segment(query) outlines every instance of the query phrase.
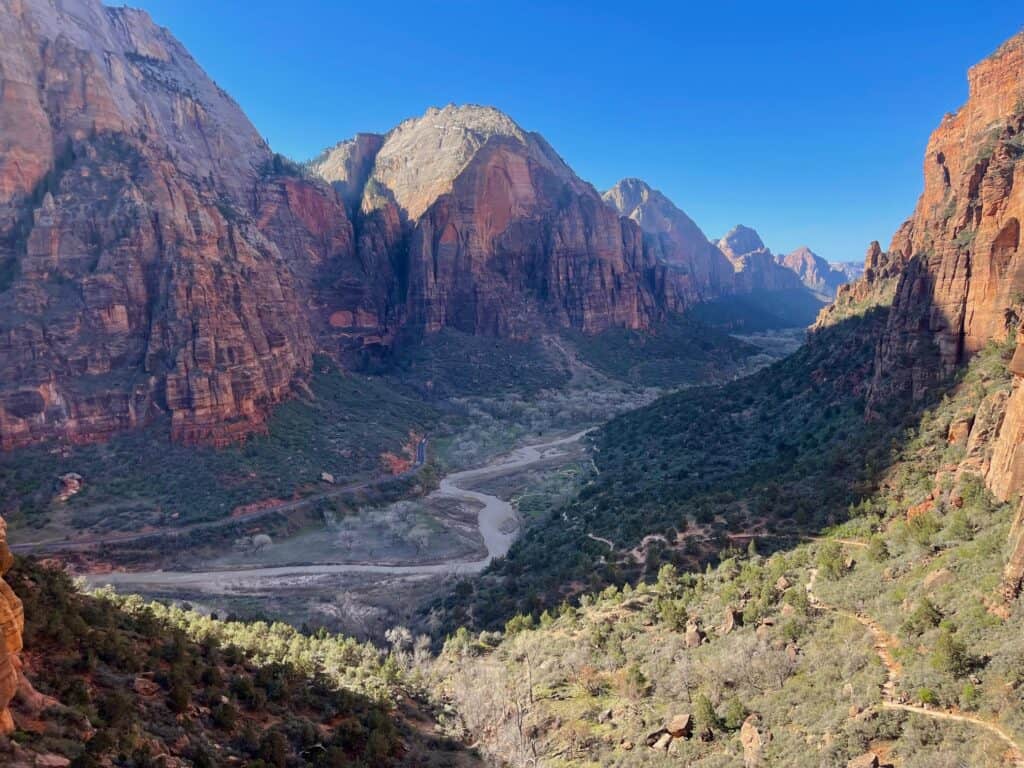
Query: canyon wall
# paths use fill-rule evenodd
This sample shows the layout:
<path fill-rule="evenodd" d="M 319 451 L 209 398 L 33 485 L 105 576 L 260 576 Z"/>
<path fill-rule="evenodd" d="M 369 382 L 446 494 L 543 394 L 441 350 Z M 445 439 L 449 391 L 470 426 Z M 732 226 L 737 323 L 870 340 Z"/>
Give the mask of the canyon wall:
<path fill-rule="evenodd" d="M 819 315 L 818 326 L 839 322 L 850 313 L 875 305 L 890 305 L 886 327 L 877 342 L 873 375 L 867 396 L 867 416 L 876 416 L 886 402 L 899 396 L 922 400 L 981 348 L 994 341 L 1017 345 L 1008 367 L 1013 380 L 1012 391 L 984 402 L 978 412 L 951 426 L 950 442 L 964 440 L 967 454 L 960 467 L 982 475 L 997 498 L 1010 501 L 1024 490 L 1024 306 L 1024 251 L 1021 247 L 1021 222 L 1024 217 L 1024 35 L 1022 31 L 969 71 L 969 99 L 957 112 L 945 116 L 928 141 L 924 163 L 924 189 L 912 216 L 897 230 L 887 251 L 874 242 L 868 250 L 863 278 L 839 289 L 836 301 Z M 1018 596 L 1024 578 L 1024 508 L 1020 507 L 1011 532 L 1011 551 L 1003 578 L 1002 597 L 1008 601 Z"/>
<path fill-rule="evenodd" d="M 1 0 L 0 19 L 0 263 L 0 442 L 4 449 L 56 436 L 78 441 L 96 440 L 144 423 L 159 413 L 169 413 L 176 440 L 219 444 L 260 428 L 270 405 L 288 396 L 293 379 L 309 368 L 316 341 L 309 320 L 309 286 L 330 261 L 352 256 L 354 237 L 343 206 L 326 185 L 290 176 L 229 96 L 213 84 L 178 42 L 140 11 L 105 7 L 95 0 Z"/>
<path fill-rule="evenodd" d="M 360 260 L 378 264 L 394 283 L 377 285 L 372 292 L 393 297 L 350 317 L 353 332 L 364 331 L 376 321 L 381 335 L 390 338 L 398 328 L 419 334 L 452 328 L 469 333 L 522 339 L 552 327 L 571 327 L 591 334 L 615 327 L 650 329 L 670 307 L 656 286 L 657 257 L 646 248 L 640 229 L 605 206 L 594 188 L 580 180 L 541 136 L 525 131 L 504 114 L 490 107 L 452 105 L 403 122 L 383 138 L 362 134 L 327 151 L 313 163 L 313 171 L 332 184 L 339 193 L 353 202 Z"/>
<path fill-rule="evenodd" d="M 1024 75 L 1024 34 L 1017 34 L 993 55 L 969 70 L 970 99 L 958 112 L 946 116 L 928 143 L 924 165 L 925 187 L 912 217 L 897 231 L 887 252 L 887 261 L 901 266 L 887 329 L 880 344 L 871 397 L 875 400 L 908 391 L 917 397 L 992 339 L 1004 338 L 1019 316 L 1024 278 L 1024 263 L 1020 247 L 1020 223 L 1024 215 Z"/>

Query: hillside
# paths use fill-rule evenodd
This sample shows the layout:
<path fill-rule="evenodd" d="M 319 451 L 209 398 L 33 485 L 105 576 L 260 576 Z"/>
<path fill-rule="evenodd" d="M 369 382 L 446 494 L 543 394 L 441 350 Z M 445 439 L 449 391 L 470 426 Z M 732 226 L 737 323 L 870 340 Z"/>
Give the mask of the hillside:
<path fill-rule="evenodd" d="M 303 635 L 287 625 L 228 621 L 110 594 L 87 596 L 77 593 L 65 574 L 21 562 L 5 577 L 24 606 L 25 673 L 37 689 L 22 687 L 11 707 L 16 731 L 0 738 L 0 761 L 13 768 L 49 765 L 97 766 L 110 765 L 248 766 L 473 765 L 480 763 L 462 745 L 444 738 L 428 708 L 399 684 L 395 663 L 373 647 L 339 637 Z"/>
<path fill-rule="evenodd" d="M 964 437 L 962 415 L 1009 388 L 1008 347 L 993 345 L 977 357 L 943 401 L 907 434 L 873 490 L 803 544 L 795 530 L 784 544 L 768 528 L 732 530 L 711 540 L 717 566 L 697 570 L 665 553 L 649 559 L 648 579 L 585 594 L 577 607 L 566 605 L 509 619 L 501 632 L 458 633 L 449 639 L 434 671 L 437 689 L 456 701 L 488 753 L 522 766 L 533 760 L 570 765 L 810 766 L 1011 766 L 1024 760 L 1020 633 L 1024 627 L 1018 605 L 1008 614 L 1001 597 L 1002 571 L 1014 507 L 994 499 L 971 468 L 980 452 L 977 433 Z M 846 483 L 829 468 L 804 476 L 808 482 L 842 488 Z M 704 547 L 705 532 L 692 525 L 680 534 Z M 791 498 L 784 488 L 778 503 L 788 508 Z M 516 740 L 519 731 L 531 734 L 526 745 Z"/>

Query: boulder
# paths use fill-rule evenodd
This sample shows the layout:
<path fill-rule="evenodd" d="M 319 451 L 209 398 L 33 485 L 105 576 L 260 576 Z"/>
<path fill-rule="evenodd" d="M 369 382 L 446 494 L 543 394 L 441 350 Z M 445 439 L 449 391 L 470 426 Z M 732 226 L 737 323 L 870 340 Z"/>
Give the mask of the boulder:
<path fill-rule="evenodd" d="M 158 695 L 161 691 L 161 686 L 152 680 L 141 676 L 135 678 L 133 682 L 133 688 L 139 695 L 145 698 L 149 698 Z"/>
<path fill-rule="evenodd" d="M 663 733 L 650 747 L 655 751 L 667 751 L 672 741 L 672 736 L 668 733 Z"/>
<path fill-rule="evenodd" d="M 335 479 L 334 475 L 328 472 L 324 471 L 320 473 L 320 481 L 329 484 L 335 484 Z"/>
<path fill-rule="evenodd" d="M 73 472 L 69 472 L 59 477 L 60 486 L 55 500 L 59 502 L 64 502 L 81 491 L 84 482 L 83 478 L 80 474 Z"/>
<path fill-rule="evenodd" d="M 665 730 L 674 738 L 689 738 L 692 732 L 693 725 L 692 716 L 688 713 L 678 714 L 672 717 L 665 726 Z"/>
<path fill-rule="evenodd" d="M 719 629 L 720 634 L 727 635 L 735 628 L 740 621 L 740 617 L 732 606 L 727 606 L 725 610 L 722 623 Z"/>
<path fill-rule="evenodd" d="M 743 747 L 745 768 L 756 768 L 762 765 L 763 757 L 763 749 L 771 740 L 770 732 L 760 730 L 760 715 L 752 714 L 745 719 L 740 729 L 740 740 Z"/>
<path fill-rule="evenodd" d="M 648 733 L 645 737 L 644 741 L 648 746 L 652 746 L 658 742 L 668 732 L 663 728 L 659 728 Z"/>
<path fill-rule="evenodd" d="M 691 619 L 686 625 L 684 637 L 684 643 L 687 648 L 695 648 L 700 646 L 704 639 L 705 635 L 695 620 Z"/>

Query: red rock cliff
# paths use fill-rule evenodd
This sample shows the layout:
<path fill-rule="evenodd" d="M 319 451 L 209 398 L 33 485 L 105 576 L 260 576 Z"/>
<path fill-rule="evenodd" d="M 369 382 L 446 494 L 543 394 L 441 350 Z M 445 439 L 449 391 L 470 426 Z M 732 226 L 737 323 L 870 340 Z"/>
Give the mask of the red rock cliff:
<path fill-rule="evenodd" d="M 204 74 L 181 45 L 140 11 L 104 7 L 97 0 L 0 0 L 0 280 L 0 444 L 7 448 L 53 436 L 90 441 L 145 422 L 158 412 L 170 412 L 174 436 L 182 441 L 222 443 L 260 427 L 269 406 L 289 394 L 291 381 L 310 366 L 315 341 L 307 315 L 306 284 L 333 255 L 351 255 L 353 237 L 342 205 L 325 185 L 281 177 L 279 165 L 235 103 Z"/>
<path fill-rule="evenodd" d="M 604 205 L 594 188 L 580 180 L 540 136 L 523 131 L 509 117 L 490 107 L 450 106 L 402 123 L 385 137 L 361 136 L 324 153 L 315 165 L 316 172 L 348 195 L 364 179 L 357 221 L 359 258 L 400 283 L 397 302 L 386 306 L 363 297 L 357 311 L 338 320 L 352 320 L 351 333 L 364 332 L 374 312 L 382 335 L 404 326 L 425 333 L 449 327 L 467 332 L 519 338 L 551 326 L 574 327 L 589 333 L 615 327 L 650 328 L 667 306 L 657 293 L 655 256 L 647 251 L 639 228 Z M 380 295 L 387 287 L 377 286 L 369 293 Z"/>
<path fill-rule="evenodd" d="M 8 706 L 14 698 L 18 690 L 21 676 L 21 663 L 19 654 L 22 649 L 22 637 L 24 629 L 24 614 L 21 602 L 3 578 L 14 562 L 8 547 L 6 537 L 6 522 L 0 517 L 0 734 L 6 734 L 14 729 L 14 722 Z"/>
<path fill-rule="evenodd" d="M 880 346 L 871 396 L 873 401 L 904 390 L 920 397 L 932 384 L 992 339 L 1004 338 L 1019 314 L 1024 278 L 1020 231 L 1024 210 L 1024 32 L 1007 41 L 996 53 L 969 71 L 969 101 L 955 114 L 947 115 L 929 140 L 924 163 L 925 188 L 913 215 L 895 235 L 887 255 L 888 262 L 902 266 L 888 325 Z"/>

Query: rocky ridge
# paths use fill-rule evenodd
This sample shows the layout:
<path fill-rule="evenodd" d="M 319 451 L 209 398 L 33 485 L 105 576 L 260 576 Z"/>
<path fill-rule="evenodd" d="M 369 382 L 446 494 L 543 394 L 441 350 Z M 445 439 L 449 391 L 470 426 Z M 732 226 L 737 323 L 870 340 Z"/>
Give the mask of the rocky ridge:
<path fill-rule="evenodd" d="M 679 292 L 690 304 L 729 293 L 734 290 L 734 270 L 728 260 L 704 234 L 693 220 L 662 193 L 638 178 L 626 178 L 602 194 L 603 199 L 620 214 L 636 222 L 645 233 L 652 249 L 657 253 L 659 259 L 672 267 Z"/>
<path fill-rule="evenodd" d="M 791 291 L 801 291 L 804 286 L 798 275 L 788 268 L 778 263 L 773 253 L 766 247 L 758 233 L 752 228 L 742 225 L 737 225 L 718 241 L 717 245 L 720 250 L 732 264 L 736 274 L 737 292 L 745 293 Z"/>

